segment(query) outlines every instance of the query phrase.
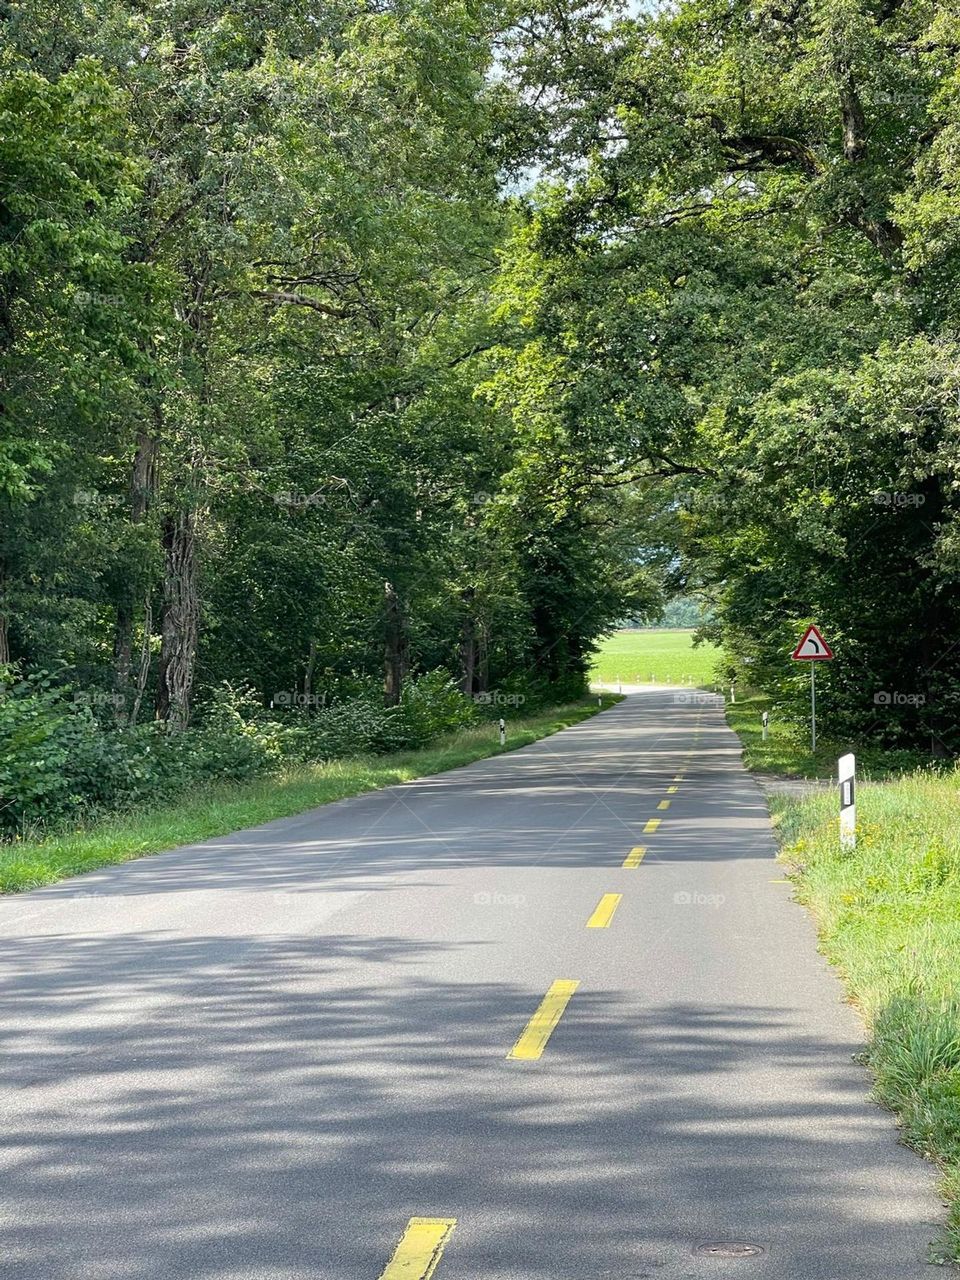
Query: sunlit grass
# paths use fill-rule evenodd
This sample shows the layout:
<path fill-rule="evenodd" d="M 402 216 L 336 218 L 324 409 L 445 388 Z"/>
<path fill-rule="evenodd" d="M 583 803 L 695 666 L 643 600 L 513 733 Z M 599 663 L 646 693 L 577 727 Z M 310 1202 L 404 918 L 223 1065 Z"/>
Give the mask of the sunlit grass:
<path fill-rule="evenodd" d="M 858 841 L 855 851 L 840 850 L 836 796 L 831 792 L 798 801 L 776 796 L 772 802 L 783 844 L 782 856 L 791 867 L 799 898 L 811 908 L 818 922 L 825 954 L 839 967 L 851 996 L 872 1029 L 868 1060 L 875 1075 L 877 1098 L 897 1113 L 906 1143 L 939 1161 L 944 1170 L 944 1189 L 952 1207 L 942 1255 L 960 1262 L 960 771 L 938 776 L 922 771 L 887 782 L 862 785 L 858 792 Z"/>
<path fill-rule="evenodd" d="M 606 684 L 613 684 L 619 679 L 626 684 L 661 683 L 683 684 L 690 680 L 696 685 L 707 684 L 715 678 L 713 669 L 719 655 L 718 650 L 710 645 L 693 646 L 693 632 L 678 630 L 623 630 L 612 634 L 602 641 L 591 668 L 591 679 Z"/>

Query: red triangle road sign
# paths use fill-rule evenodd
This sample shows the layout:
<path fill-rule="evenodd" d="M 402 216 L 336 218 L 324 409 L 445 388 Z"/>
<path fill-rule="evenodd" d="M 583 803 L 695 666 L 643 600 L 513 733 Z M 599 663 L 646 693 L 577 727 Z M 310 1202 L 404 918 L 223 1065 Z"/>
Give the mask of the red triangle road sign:
<path fill-rule="evenodd" d="M 833 652 L 817 625 L 810 625 L 791 656 L 795 660 L 832 660 L 834 656 Z"/>

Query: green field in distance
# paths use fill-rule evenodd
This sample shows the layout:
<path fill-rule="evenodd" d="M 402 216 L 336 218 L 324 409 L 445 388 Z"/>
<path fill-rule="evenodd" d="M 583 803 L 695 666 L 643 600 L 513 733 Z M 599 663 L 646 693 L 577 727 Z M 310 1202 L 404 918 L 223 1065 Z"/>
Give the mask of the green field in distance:
<path fill-rule="evenodd" d="M 712 644 L 693 647 L 693 632 L 684 630 L 621 630 L 605 638 L 600 645 L 591 667 L 591 680 L 609 684 L 620 678 L 624 684 L 650 683 L 652 675 L 656 683 L 684 684 L 691 676 L 695 684 L 709 684 L 714 677 L 713 669 L 719 652 Z"/>

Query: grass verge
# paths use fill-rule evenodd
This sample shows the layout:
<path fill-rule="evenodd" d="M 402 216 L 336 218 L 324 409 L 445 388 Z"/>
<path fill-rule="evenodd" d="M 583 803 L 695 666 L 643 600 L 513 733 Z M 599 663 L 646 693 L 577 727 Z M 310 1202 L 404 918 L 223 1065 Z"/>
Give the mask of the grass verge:
<path fill-rule="evenodd" d="M 815 755 L 811 750 L 809 726 L 789 723 L 779 719 L 770 698 L 762 694 L 737 692 L 737 701 L 726 705 L 726 720 L 739 737 L 744 749 L 744 765 L 752 772 L 789 777 L 832 779 L 836 777 L 838 757 L 852 750 L 856 753 L 858 775 L 865 778 L 882 779 L 924 766 L 929 758 L 918 752 L 886 749 L 862 741 L 854 744 L 820 737 Z M 768 739 L 764 742 L 762 734 L 762 714 L 769 711 Z"/>
<path fill-rule="evenodd" d="M 788 777 L 825 778 L 835 776 L 837 756 L 849 749 L 824 740 L 819 743 L 816 754 L 811 753 L 809 729 L 779 720 L 767 696 L 754 693 L 744 694 L 738 693 L 736 703 L 727 702 L 726 711 L 727 722 L 743 743 L 745 767 L 751 771 Z M 762 740 L 762 714 L 765 710 L 770 716 L 767 741 Z"/>
<path fill-rule="evenodd" d="M 302 812 L 336 800 L 443 771 L 528 744 L 584 720 L 601 709 L 593 698 L 508 720 L 506 747 L 500 748 L 496 722 L 469 728 L 422 750 L 375 757 L 352 758 L 293 768 L 282 774 L 242 784 L 217 784 L 166 804 L 99 819 L 82 828 L 56 832 L 40 838 L 0 844 L 0 893 L 12 893 L 31 889 L 104 866 L 167 850 Z M 603 696 L 603 710 L 620 700 L 614 695 Z"/>
<path fill-rule="evenodd" d="M 866 1059 L 874 1074 L 876 1098 L 898 1116 L 905 1143 L 940 1164 L 950 1214 L 944 1237 L 935 1247 L 933 1260 L 960 1262 L 960 771 L 937 775 L 920 771 L 891 781 L 864 785 L 858 791 L 858 841 L 855 851 L 840 851 L 834 793 L 797 800 L 776 795 L 771 802 L 783 846 L 781 856 L 790 866 L 798 898 L 811 909 L 818 923 L 824 953 L 839 968 L 851 998 L 864 1015 L 871 1033 Z"/>

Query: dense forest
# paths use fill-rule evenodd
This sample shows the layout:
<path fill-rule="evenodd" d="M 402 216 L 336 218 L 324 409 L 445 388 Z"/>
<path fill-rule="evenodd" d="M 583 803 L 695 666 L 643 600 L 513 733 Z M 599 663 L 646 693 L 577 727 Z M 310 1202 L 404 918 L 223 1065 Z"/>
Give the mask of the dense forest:
<path fill-rule="evenodd" d="M 465 717 L 493 690 L 541 702 L 582 692 L 592 644 L 622 617 L 654 619 L 673 596 L 705 601 L 709 634 L 764 687 L 801 698 L 803 677 L 785 660 L 805 621 L 816 618 L 839 654 L 821 685 L 837 730 L 955 753 L 960 667 L 960 292 L 960 12 L 934 0 L 688 0 L 662 6 L 471 0 L 168 0 L 22 0 L 0 4 L 0 529 L 0 786 L 9 823 L 64 805 L 136 794 L 149 752 L 181 783 L 189 768 L 175 739 L 238 726 L 244 749 L 208 743 L 208 769 L 261 767 L 271 751 L 330 754 L 360 717 L 363 745 L 412 740 Z M 254 751 L 250 726 L 269 713 L 289 737 Z M 81 782 L 64 780 L 65 760 L 80 760 Z"/>

